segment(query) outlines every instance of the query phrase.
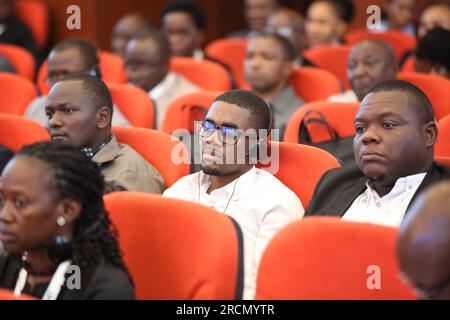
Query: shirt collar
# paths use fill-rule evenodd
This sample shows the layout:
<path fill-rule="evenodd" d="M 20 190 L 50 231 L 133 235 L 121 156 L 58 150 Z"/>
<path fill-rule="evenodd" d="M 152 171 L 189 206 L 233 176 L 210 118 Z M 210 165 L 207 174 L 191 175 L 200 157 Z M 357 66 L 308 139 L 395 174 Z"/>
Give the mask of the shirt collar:
<path fill-rule="evenodd" d="M 149 93 L 150 97 L 155 100 L 159 99 L 163 94 L 167 92 L 167 89 L 171 87 L 175 82 L 176 81 L 176 77 L 175 73 L 171 72 L 169 72 L 162 81 L 159 82 Z"/>
<path fill-rule="evenodd" d="M 92 161 L 98 164 L 102 164 L 108 162 L 113 161 L 117 156 L 120 152 L 120 147 L 118 142 L 115 136 L 113 135 L 111 140 L 100 150 L 98 151 L 92 159 Z"/>
<path fill-rule="evenodd" d="M 420 174 L 416 174 L 404 177 L 398 178 L 393 188 L 392 189 L 386 196 L 393 194 L 400 194 L 410 190 L 414 188 L 421 184 L 426 175 L 426 173 L 418 173 Z M 367 190 L 368 188 L 369 193 L 377 199 L 381 199 L 380 198 L 378 194 L 372 187 L 369 182 L 369 180 L 367 180 L 366 184 Z"/>
<path fill-rule="evenodd" d="M 199 48 L 194 50 L 192 58 L 196 60 L 204 60 L 204 53 L 202 49 Z"/>

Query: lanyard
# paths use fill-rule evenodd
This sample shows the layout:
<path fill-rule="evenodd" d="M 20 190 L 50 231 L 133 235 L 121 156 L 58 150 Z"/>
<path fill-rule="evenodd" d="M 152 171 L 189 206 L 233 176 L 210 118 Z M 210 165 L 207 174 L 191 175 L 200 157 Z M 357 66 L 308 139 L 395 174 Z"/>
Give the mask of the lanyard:
<path fill-rule="evenodd" d="M 43 294 L 42 300 L 56 300 L 61 290 L 62 285 L 64 284 L 65 278 L 65 274 L 72 263 L 68 260 L 60 263 L 53 276 L 44 295 Z M 25 286 L 28 275 L 27 271 L 23 267 L 19 274 L 14 291 L 14 296 L 20 296 Z"/>

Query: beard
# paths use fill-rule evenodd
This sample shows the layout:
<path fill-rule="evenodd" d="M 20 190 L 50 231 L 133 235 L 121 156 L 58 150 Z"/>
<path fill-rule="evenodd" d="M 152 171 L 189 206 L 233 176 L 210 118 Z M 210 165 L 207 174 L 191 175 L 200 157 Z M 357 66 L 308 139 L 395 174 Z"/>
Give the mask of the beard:
<path fill-rule="evenodd" d="M 272 83 L 266 84 L 268 83 L 263 84 L 259 83 L 257 84 L 251 84 L 251 86 L 252 90 L 259 94 L 264 94 L 273 90 L 277 87 L 277 83 Z"/>
<path fill-rule="evenodd" d="M 224 174 L 217 168 L 212 168 L 208 166 L 203 166 L 202 164 L 201 169 L 205 174 L 212 176 L 223 176 L 226 174 Z"/>

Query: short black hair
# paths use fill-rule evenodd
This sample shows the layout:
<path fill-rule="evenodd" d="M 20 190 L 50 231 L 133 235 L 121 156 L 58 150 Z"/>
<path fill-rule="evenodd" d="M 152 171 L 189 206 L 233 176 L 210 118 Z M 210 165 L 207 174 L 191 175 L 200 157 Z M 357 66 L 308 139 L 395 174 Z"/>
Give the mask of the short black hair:
<path fill-rule="evenodd" d="M 70 49 L 74 49 L 74 48 L 78 50 L 85 64 L 86 68 L 91 69 L 98 67 L 99 63 L 98 52 L 97 47 L 93 43 L 88 40 L 83 39 L 79 38 L 72 38 L 63 41 L 57 44 L 52 50 L 52 52 L 61 52 Z"/>
<path fill-rule="evenodd" d="M 156 45 L 158 49 L 161 59 L 161 63 L 169 61 L 171 56 L 171 50 L 170 43 L 168 39 L 162 32 L 155 30 L 143 30 L 129 41 L 142 41 L 149 40 L 153 41 Z"/>
<path fill-rule="evenodd" d="M 175 12 L 182 12 L 190 15 L 196 27 L 200 30 L 204 30 L 206 26 L 206 19 L 203 11 L 201 7 L 197 4 L 191 1 L 183 1 L 176 1 L 168 3 L 164 8 L 161 14 L 160 19 L 162 23 L 164 15 Z"/>
<path fill-rule="evenodd" d="M 5 146 L 0 144 L 0 177 L 3 170 L 6 165 L 14 155 L 14 153 L 12 150 Z"/>
<path fill-rule="evenodd" d="M 350 23 L 353 19 L 355 12 L 355 8 L 354 4 L 352 0 L 319 0 L 311 3 L 311 5 L 315 3 L 316 2 L 325 2 L 331 4 L 335 10 L 336 13 L 339 18 L 340 19 L 346 23 Z"/>
<path fill-rule="evenodd" d="M 419 120 L 423 124 L 432 121 L 435 119 L 433 108 L 431 103 L 429 99 L 426 95 L 421 89 L 414 85 L 406 81 L 400 80 L 390 80 L 376 85 L 370 90 L 368 94 L 372 93 L 387 92 L 398 91 L 402 92 L 406 92 L 409 96 L 415 98 L 408 105 L 413 109 Z"/>
<path fill-rule="evenodd" d="M 446 69 L 450 74 L 450 31 L 446 30 L 442 28 L 435 28 L 428 32 L 419 42 L 415 52 L 417 59 L 424 60 L 430 63 L 434 66 L 439 68 L 442 67 Z"/>
<path fill-rule="evenodd" d="M 83 88 L 87 91 L 91 98 L 95 107 L 100 108 L 106 106 L 110 111 L 112 120 L 113 108 L 113 103 L 111 94 L 108 88 L 104 82 L 100 78 L 90 75 L 72 75 L 64 78 L 58 82 L 74 81 L 78 81 L 82 82 Z"/>
<path fill-rule="evenodd" d="M 285 56 L 287 60 L 292 62 L 296 60 L 299 54 L 295 48 L 291 41 L 282 35 L 281 35 L 277 32 L 267 29 L 260 31 L 251 33 L 249 37 L 250 39 L 261 38 L 267 38 L 272 39 L 279 43 L 281 46 L 284 52 Z"/>
<path fill-rule="evenodd" d="M 250 112 L 252 121 L 254 121 L 257 129 L 264 129 L 268 130 L 271 129 L 272 111 L 269 105 L 259 96 L 257 94 L 250 91 L 237 89 L 225 92 L 215 98 L 214 102 L 220 101 L 235 105 L 239 107 L 247 110 Z"/>

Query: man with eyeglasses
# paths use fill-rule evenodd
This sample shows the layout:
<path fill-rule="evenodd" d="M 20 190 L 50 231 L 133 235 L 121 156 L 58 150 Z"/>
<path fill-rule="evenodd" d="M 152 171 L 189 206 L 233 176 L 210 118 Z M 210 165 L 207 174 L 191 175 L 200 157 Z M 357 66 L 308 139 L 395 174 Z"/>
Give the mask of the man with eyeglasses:
<path fill-rule="evenodd" d="M 48 57 L 48 72 L 46 78 L 46 82 L 51 86 L 68 76 L 83 75 L 92 75 L 101 78 L 97 49 L 91 42 L 83 39 L 73 38 L 64 41 L 58 44 L 53 48 Z M 27 108 L 24 115 L 25 117 L 35 121 L 44 126 L 49 122 L 45 110 L 45 103 L 48 95 L 43 95 L 33 100 Z M 115 125 L 129 126 L 130 124 L 126 117 L 122 114 L 117 106 L 114 106 L 114 110 L 112 124 Z"/>
<path fill-rule="evenodd" d="M 200 135 L 201 171 L 182 178 L 164 193 L 163 196 L 195 202 L 215 209 L 234 218 L 242 229 L 244 242 L 244 299 L 253 299 L 255 292 L 258 265 L 265 247 L 277 231 L 287 224 L 302 217 L 304 212 L 303 206 L 296 195 L 271 174 L 255 167 L 259 149 L 264 149 L 271 126 L 271 110 L 264 100 L 254 93 L 243 90 L 233 90 L 217 96 L 204 120 L 196 123 L 196 133 Z"/>
<path fill-rule="evenodd" d="M 411 208 L 400 230 L 397 246 L 397 254 L 402 276 L 415 290 L 419 297 L 423 299 L 450 300 L 450 182 L 446 181 L 430 187 L 427 191 L 420 195 Z"/>

